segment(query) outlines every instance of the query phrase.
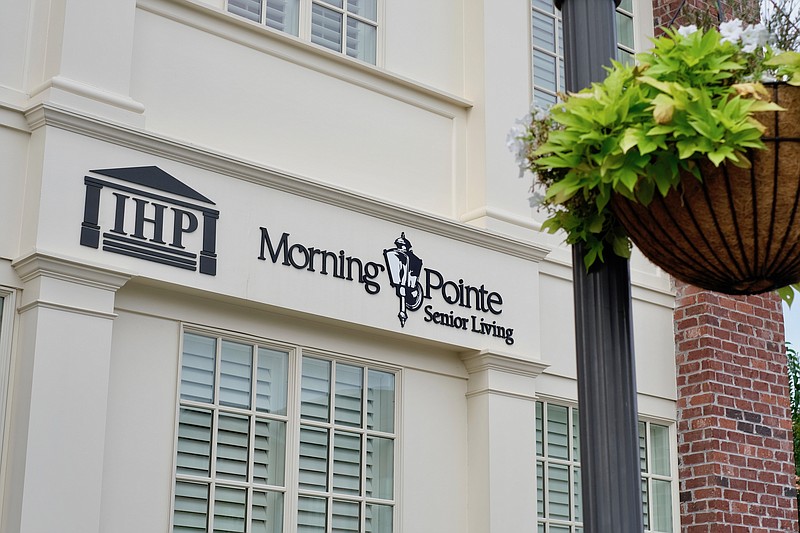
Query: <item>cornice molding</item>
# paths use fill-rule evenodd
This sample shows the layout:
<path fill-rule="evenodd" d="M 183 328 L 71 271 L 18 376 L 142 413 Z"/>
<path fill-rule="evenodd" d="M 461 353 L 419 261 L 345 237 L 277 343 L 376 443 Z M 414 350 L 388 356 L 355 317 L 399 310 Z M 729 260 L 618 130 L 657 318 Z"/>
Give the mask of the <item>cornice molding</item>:
<path fill-rule="evenodd" d="M 12 261 L 12 265 L 24 283 L 42 276 L 76 283 L 103 290 L 115 291 L 121 287 L 134 276 L 130 274 L 112 270 L 102 267 L 59 256 L 51 255 L 37 250 Z"/>
<path fill-rule="evenodd" d="M 485 350 L 463 353 L 461 358 L 467 370 L 470 375 L 493 370 L 535 379 L 551 365 L 541 361 L 524 359 L 497 351 Z"/>
<path fill-rule="evenodd" d="M 316 181 L 278 169 L 236 158 L 202 147 L 139 129 L 84 115 L 54 104 L 43 103 L 25 112 L 29 123 L 53 127 L 168 159 L 280 191 L 434 234 L 533 262 L 541 262 L 551 249 L 547 247 L 487 230 L 466 225 L 460 222 L 410 208 Z"/>

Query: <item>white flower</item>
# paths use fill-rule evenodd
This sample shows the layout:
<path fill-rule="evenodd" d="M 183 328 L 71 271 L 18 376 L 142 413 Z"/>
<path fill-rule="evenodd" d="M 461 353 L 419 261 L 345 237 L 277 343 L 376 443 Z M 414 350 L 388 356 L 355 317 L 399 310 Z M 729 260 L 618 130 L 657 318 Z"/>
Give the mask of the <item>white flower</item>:
<path fill-rule="evenodd" d="M 690 25 L 688 26 L 683 26 L 679 27 L 677 31 L 681 36 L 686 37 L 687 37 L 696 32 L 697 32 L 697 26 L 695 25 Z"/>
<path fill-rule="evenodd" d="M 735 44 L 741 39 L 743 30 L 742 25 L 742 21 L 738 19 L 733 19 L 730 21 L 721 23 L 719 29 L 722 38 L 721 42 L 731 42 Z"/>
<path fill-rule="evenodd" d="M 534 191 L 532 195 L 529 198 L 529 206 L 533 208 L 539 207 L 539 206 L 543 205 L 546 198 L 545 195 L 538 191 Z"/>
<path fill-rule="evenodd" d="M 544 109 L 539 107 L 535 107 L 533 115 L 533 119 L 537 121 L 543 121 L 549 117 L 549 113 L 547 109 Z"/>
<path fill-rule="evenodd" d="M 743 31 L 741 36 L 743 53 L 753 53 L 755 50 L 764 46 L 769 38 L 769 33 L 762 23 L 755 25 L 749 25 Z"/>

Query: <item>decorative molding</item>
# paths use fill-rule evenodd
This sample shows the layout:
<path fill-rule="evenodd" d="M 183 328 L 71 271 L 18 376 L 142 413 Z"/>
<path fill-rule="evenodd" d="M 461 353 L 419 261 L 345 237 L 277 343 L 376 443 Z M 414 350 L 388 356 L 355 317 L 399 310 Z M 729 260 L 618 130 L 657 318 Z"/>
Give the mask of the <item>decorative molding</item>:
<path fill-rule="evenodd" d="M 494 370 L 509 374 L 518 375 L 534 379 L 550 366 L 550 365 L 541 361 L 535 360 L 522 359 L 516 356 L 490 350 L 481 350 L 462 354 L 461 358 L 467 370 L 470 375 L 490 370 Z"/>
<path fill-rule="evenodd" d="M 518 400 L 534 402 L 537 401 L 537 397 L 533 395 L 515 393 L 493 389 L 487 387 L 470 391 L 465 394 L 465 398 L 470 398 L 480 396 L 487 394 L 498 396 L 502 396 Z"/>
<path fill-rule="evenodd" d="M 145 110 L 145 106 L 129 97 L 101 89 L 84 83 L 60 76 L 54 76 L 31 91 L 30 96 L 31 99 L 36 99 L 37 95 L 44 92 L 49 89 L 57 89 L 137 114 L 143 114 Z"/>
<path fill-rule="evenodd" d="M 483 218 L 489 218 L 498 220 L 537 232 L 541 230 L 541 223 L 531 218 L 527 218 L 499 209 L 489 206 L 484 206 L 461 215 L 460 220 L 466 223 Z"/>
<path fill-rule="evenodd" d="M 36 300 L 21 306 L 17 309 L 18 314 L 22 314 L 33 308 L 44 308 L 89 316 L 99 318 L 114 320 L 118 315 L 115 313 L 110 313 L 92 310 L 87 308 L 72 306 L 41 300 Z"/>
<path fill-rule="evenodd" d="M 533 262 L 540 262 L 549 253 L 550 248 L 488 230 L 466 225 L 457 221 L 371 197 L 349 190 L 316 181 L 278 169 L 232 157 L 215 151 L 135 128 L 84 115 L 54 104 L 47 103 L 35 106 L 26 113 L 30 122 L 43 124 L 178 162 L 266 187 L 427 232 Z"/>
<path fill-rule="evenodd" d="M 124 285 L 133 275 L 82 262 L 75 260 L 35 251 L 12 261 L 12 265 L 19 275 L 24 284 L 37 277 L 42 276 L 80 284 L 97 289 L 115 291 Z"/>

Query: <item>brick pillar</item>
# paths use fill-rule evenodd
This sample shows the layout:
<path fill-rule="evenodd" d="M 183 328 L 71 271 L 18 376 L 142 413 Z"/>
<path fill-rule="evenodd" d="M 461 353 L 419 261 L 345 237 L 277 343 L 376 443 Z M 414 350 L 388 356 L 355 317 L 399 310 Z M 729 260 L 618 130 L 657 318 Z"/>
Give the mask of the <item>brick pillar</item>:
<path fill-rule="evenodd" d="M 678 400 L 678 444 L 681 529 L 683 533 L 784 533 L 798 530 L 789 394 L 781 303 L 776 295 L 733 297 L 710 292 L 676 282 L 675 328 Z"/>

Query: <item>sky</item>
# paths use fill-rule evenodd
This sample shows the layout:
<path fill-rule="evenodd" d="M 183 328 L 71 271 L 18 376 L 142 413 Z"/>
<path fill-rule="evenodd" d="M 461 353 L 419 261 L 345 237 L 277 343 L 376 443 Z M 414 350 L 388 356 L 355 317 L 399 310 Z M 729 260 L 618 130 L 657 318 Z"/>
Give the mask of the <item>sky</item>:
<path fill-rule="evenodd" d="M 791 342 L 793 348 L 800 351 L 800 298 L 797 298 L 790 309 L 784 302 L 784 317 L 786 336 L 787 342 Z"/>

